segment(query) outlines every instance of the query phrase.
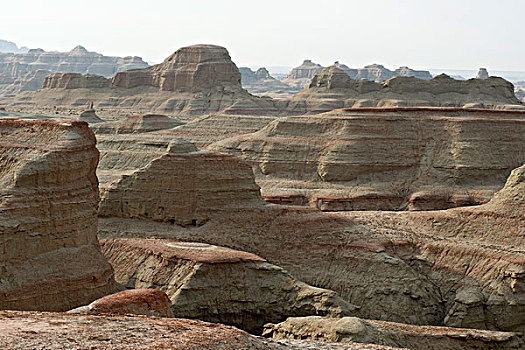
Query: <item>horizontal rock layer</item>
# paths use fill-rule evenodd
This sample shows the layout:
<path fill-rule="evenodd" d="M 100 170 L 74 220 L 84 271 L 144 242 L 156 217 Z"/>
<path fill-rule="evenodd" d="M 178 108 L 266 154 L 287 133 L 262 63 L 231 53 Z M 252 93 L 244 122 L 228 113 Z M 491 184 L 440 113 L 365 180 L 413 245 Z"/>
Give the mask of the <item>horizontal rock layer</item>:
<path fill-rule="evenodd" d="M 113 271 L 101 254 L 97 239 L 97 225 L 98 183 L 95 172 L 98 161 L 98 152 L 95 146 L 95 138 L 86 123 L 67 120 L 32 120 L 0 119 L 0 239 L 0 295 L 0 309 L 48 310 L 67 310 L 89 302 L 113 291 Z"/>
<path fill-rule="evenodd" d="M 257 132 L 225 139 L 207 147 L 209 151 L 233 154 L 243 158 L 252 165 L 257 181 L 266 197 L 304 196 L 315 206 L 326 211 L 351 210 L 397 210 L 407 208 L 414 210 L 443 209 L 450 207 L 483 203 L 488 201 L 493 193 L 502 187 L 511 169 L 525 162 L 525 112 L 514 112 L 441 108 L 397 108 L 393 109 L 350 109 L 334 111 L 323 115 L 279 118 L 274 120 Z"/>
<path fill-rule="evenodd" d="M 117 281 L 128 288 L 157 288 L 165 291 L 170 298 L 172 311 L 176 317 L 195 318 L 208 321 L 230 324 L 253 333 L 261 333 L 264 323 L 283 321 L 287 316 L 312 315 L 330 315 L 335 316 L 348 315 L 352 309 L 351 305 L 343 301 L 332 291 L 312 287 L 297 281 L 284 270 L 255 255 L 222 247 L 194 242 L 181 242 L 170 240 L 132 239 L 102 240 L 102 249 L 115 270 Z"/>

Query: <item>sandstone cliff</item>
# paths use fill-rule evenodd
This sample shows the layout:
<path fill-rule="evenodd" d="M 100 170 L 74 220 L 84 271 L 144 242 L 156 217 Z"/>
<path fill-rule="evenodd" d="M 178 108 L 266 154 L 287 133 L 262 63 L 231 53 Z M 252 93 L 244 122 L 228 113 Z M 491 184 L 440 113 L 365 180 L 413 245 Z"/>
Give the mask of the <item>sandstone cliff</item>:
<path fill-rule="evenodd" d="M 414 210 L 444 209 L 450 207 L 476 204 L 487 201 L 493 193 L 503 186 L 511 169 L 525 160 L 525 112 L 515 112 L 436 108 L 399 108 L 395 109 L 347 109 L 316 116 L 287 117 L 275 119 L 258 132 L 233 137 L 208 146 L 209 151 L 233 154 L 243 158 L 251 164 L 264 196 L 275 202 L 292 196 L 303 197 L 303 201 L 326 211 L 347 210 L 397 210 L 406 208 Z M 332 86 L 342 83 L 337 79 L 330 79 Z"/>
<path fill-rule="evenodd" d="M 101 254 L 97 238 L 97 225 L 98 183 L 95 171 L 98 161 L 98 152 L 95 146 L 95 138 L 86 123 L 63 120 L 32 120 L 0 119 L 0 249 L 3 253 L 0 258 L 0 309 L 42 310 L 67 310 L 90 302 L 113 291 L 113 270 Z"/>
<path fill-rule="evenodd" d="M 310 286 L 296 280 L 280 267 L 271 264 L 256 255 L 217 246 L 193 242 L 180 242 L 171 240 L 135 239 L 102 240 L 102 249 L 115 270 L 116 281 L 128 288 L 158 288 L 166 292 L 171 300 L 171 308 L 175 317 L 195 318 L 202 320 L 233 325 L 252 333 L 261 333 L 263 325 L 268 322 L 280 322 L 290 316 L 313 315 L 330 315 L 336 317 L 350 314 L 353 308 L 331 291 Z"/>
<path fill-rule="evenodd" d="M 308 88 L 297 94 L 291 99 L 287 109 L 291 113 L 316 113 L 328 111 L 338 108 L 358 107 L 437 106 L 461 107 L 471 104 L 477 104 L 481 106 L 516 105 L 520 108 L 520 101 L 515 97 L 513 85 L 501 78 L 493 77 L 485 79 L 472 79 L 465 81 L 458 81 L 443 74 L 428 80 L 424 80 L 413 77 L 394 77 L 382 83 L 351 79 L 342 69 L 332 66 L 320 71 L 313 77 Z"/>
<path fill-rule="evenodd" d="M 41 88 L 46 75 L 57 72 L 68 73 L 78 73 L 83 74 L 98 75 L 106 77 L 111 77 L 118 72 L 133 69 L 143 68 L 149 66 L 139 57 L 111 57 L 88 51 L 80 45 L 69 52 L 48 52 L 38 49 L 34 49 L 24 53 L 8 53 L 0 54 L 0 95 L 15 94 L 24 91 L 35 91 Z"/>

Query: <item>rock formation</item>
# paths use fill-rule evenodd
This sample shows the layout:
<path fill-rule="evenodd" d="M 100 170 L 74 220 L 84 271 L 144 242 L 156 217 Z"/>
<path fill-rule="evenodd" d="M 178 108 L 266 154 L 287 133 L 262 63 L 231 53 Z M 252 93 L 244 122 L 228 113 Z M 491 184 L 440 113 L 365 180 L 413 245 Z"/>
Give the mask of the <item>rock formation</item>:
<path fill-rule="evenodd" d="M 308 59 L 303 61 L 303 62 L 300 66 L 293 68 L 289 75 L 281 81 L 293 87 L 302 88 L 307 87 L 311 79 L 317 72 L 324 67 Z"/>
<path fill-rule="evenodd" d="M 242 85 L 247 91 L 255 95 L 262 96 L 266 96 L 278 98 L 283 97 L 288 97 L 300 91 L 303 88 L 294 88 L 289 85 L 279 81 L 271 76 L 267 69 L 263 67 L 254 72 L 250 68 L 244 67 L 240 67 L 239 70 L 241 72 L 242 80 L 241 78 Z"/>
<path fill-rule="evenodd" d="M 264 196 L 272 198 L 288 198 L 301 195 L 305 202 L 326 211 L 349 210 L 398 210 L 406 208 L 413 210 L 444 209 L 451 207 L 483 203 L 489 200 L 492 194 L 503 186 L 511 169 L 525 160 L 525 112 L 495 111 L 437 108 L 399 108 L 395 109 L 350 109 L 332 112 L 318 116 L 285 117 L 275 119 L 258 132 L 233 137 L 208 146 L 209 151 L 233 154 L 243 158 L 251 164 Z M 334 87 L 342 81 L 333 77 L 329 82 Z"/>
<path fill-rule="evenodd" d="M 0 119 L 0 249 L 3 253 L 0 258 L 0 309 L 6 309 L 62 311 L 86 304 L 113 291 L 113 271 L 100 252 L 97 236 L 97 225 L 98 183 L 95 171 L 98 161 L 98 152 L 95 146 L 95 138 L 86 123 L 67 120 L 38 120 Z"/>
<path fill-rule="evenodd" d="M 69 52 L 47 52 L 40 49 L 34 49 L 24 53 L 8 53 L 0 54 L 0 95 L 16 94 L 23 91 L 35 91 L 41 88 L 47 75 L 58 72 L 67 73 L 74 73 L 96 75 L 106 77 L 112 77 L 118 72 L 133 69 L 144 68 L 148 66 L 140 57 L 111 57 L 88 51 L 80 45 Z"/>
<path fill-rule="evenodd" d="M 477 74 L 476 79 L 485 79 L 489 78 L 489 76 L 488 72 L 486 68 L 480 68 Z"/>
<path fill-rule="evenodd" d="M 350 314 L 352 306 L 340 299 L 334 292 L 310 286 L 295 280 L 284 270 L 253 254 L 207 244 L 182 242 L 170 240 L 136 239 L 118 239 L 102 241 L 103 252 L 115 269 L 116 281 L 128 288 L 158 288 L 166 292 L 170 298 L 172 311 L 176 317 L 195 318 L 207 321 L 230 324 L 253 333 L 261 333 L 264 323 L 284 321 L 289 316 L 312 315 L 324 315 L 341 316 Z"/>
<path fill-rule="evenodd" d="M 98 117 L 94 109 L 92 108 L 91 108 L 84 111 L 79 115 L 78 120 L 87 122 L 88 124 L 92 124 L 101 123 L 105 121 Z"/>
<path fill-rule="evenodd" d="M 396 323 L 361 319 L 353 317 L 345 317 L 337 319 L 312 316 L 310 317 L 296 317 L 287 319 L 286 321 L 276 325 L 266 325 L 265 330 L 265 335 L 278 339 L 286 338 L 295 339 L 312 339 L 337 342 L 356 342 L 403 347 L 416 350 L 437 350 L 448 349 L 452 350 L 475 349 L 520 349 L 525 347 L 525 339 L 523 334 L 455 328 L 413 326 Z"/>
<path fill-rule="evenodd" d="M 424 80 L 428 80 L 432 79 L 432 75 L 428 71 L 422 70 L 414 70 L 406 66 L 402 66 L 395 70 L 394 73 L 399 76 L 412 77 L 413 77 Z"/>
<path fill-rule="evenodd" d="M 191 143 L 180 141 L 173 141 L 167 151 L 142 167 L 132 172 L 127 172 L 120 178 L 101 186 L 101 202 L 98 214 L 105 216 L 145 218 L 184 225 L 197 226 L 202 225 L 212 218 L 235 212 L 242 212 L 262 205 L 259 188 L 254 182 L 251 168 L 248 164 L 234 156 L 196 152 L 196 148 Z M 111 172 L 117 172 L 114 165 Z"/>
<path fill-rule="evenodd" d="M 185 350 L 210 350 L 225 349 L 248 350 L 283 350 L 287 349 L 308 350 L 397 350 L 391 347 L 354 343 L 340 344 L 311 341 L 264 339 L 252 336 L 245 332 L 233 327 L 199 321 L 168 318 L 154 318 L 139 316 L 105 316 L 7 311 L 0 311 L 0 347 L 4 349 L 20 350 L 45 348 L 51 350 L 80 348 L 101 349 L 162 349 Z"/>
<path fill-rule="evenodd" d="M 382 83 L 376 83 L 364 80 L 352 80 L 342 69 L 332 66 L 320 71 L 313 77 L 309 87 L 293 97 L 287 107 L 288 113 L 316 113 L 328 111 L 338 108 L 361 107 L 443 106 L 460 107 L 474 103 L 484 106 L 516 105 L 521 109 L 520 102 L 515 96 L 512 84 L 501 78 L 493 77 L 486 79 L 472 79 L 465 81 L 457 81 L 443 74 L 435 77 L 430 80 L 424 80 L 413 77 L 394 77 Z"/>
<path fill-rule="evenodd" d="M 92 101 L 100 108 L 114 108 L 147 114 L 151 112 L 193 114 L 205 114 L 222 111 L 240 114 L 255 114 L 276 113 L 278 110 L 275 102 L 270 99 L 254 97 L 241 87 L 241 74 L 231 59 L 226 49 L 212 45 L 195 45 L 179 49 L 162 63 L 148 68 L 132 70 L 118 73 L 109 81 L 101 77 L 59 74 L 51 76 L 45 81 L 42 90 L 37 92 L 28 92 L 17 95 L 11 102 L 18 106 L 60 106 L 65 107 L 84 106 L 88 101 Z"/>
<path fill-rule="evenodd" d="M 127 314 L 142 315 L 160 317 L 174 317 L 170 307 L 171 303 L 166 293 L 157 289 L 131 289 L 106 296 L 96 300 L 90 304 L 68 311 L 68 313 L 89 314 Z"/>
<path fill-rule="evenodd" d="M 168 129 L 184 124 L 183 122 L 178 119 L 169 117 L 164 115 L 150 114 L 145 114 L 141 115 L 132 115 L 113 121 L 102 123 L 92 128 L 98 134 L 121 134 L 142 133 Z"/>
<path fill-rule="evenodd" d="M 24 53 L 30 50 L 26 47 L 20 47 L 20 48 L 13 42 L 12 42 L 5 40 L 0 39 L 0 53 Z"/>

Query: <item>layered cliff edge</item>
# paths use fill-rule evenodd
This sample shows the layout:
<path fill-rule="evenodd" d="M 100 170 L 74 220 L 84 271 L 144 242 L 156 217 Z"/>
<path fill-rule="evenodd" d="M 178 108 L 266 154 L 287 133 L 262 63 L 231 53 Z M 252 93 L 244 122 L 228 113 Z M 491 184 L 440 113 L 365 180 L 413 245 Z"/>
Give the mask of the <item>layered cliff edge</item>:
<path fill-rule="evenodd" d="M 98 181 L 95 174 L 99 153 L 95 146 L 96 140 L 87 123 L 68 120 L 36 120 L 0 119 L 0 249 L 2 253 L 0 260 L 0 309 L 63 311 L 85 304 L 113 291 L 113 270 L 101 254 L 97 236 Z"/>

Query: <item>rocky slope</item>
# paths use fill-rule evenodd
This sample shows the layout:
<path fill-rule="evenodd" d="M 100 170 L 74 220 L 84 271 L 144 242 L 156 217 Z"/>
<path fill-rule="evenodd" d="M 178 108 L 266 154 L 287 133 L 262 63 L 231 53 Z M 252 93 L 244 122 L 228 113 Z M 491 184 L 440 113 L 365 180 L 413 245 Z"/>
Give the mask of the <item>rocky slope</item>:
<path fill-rule="evenodd" d="M 0 54 L 0 96 L 10 94 L 16 94 L 23 91 L 35 91 L 41 88 L 45 77 L 54 72 L 88 74 L 108 77 L 112 77 L 118 72 L 133 69 L 144 68 L 148 66 L 140 57 L 112 57 L 88 51 L 80 45 L 69 52 L 47 52 L 40 49 L 34 49 L 24 53 L 6 53 Z"/>
<path fill-rule="evenodd" d="M 175 317 L 193 318 L 208 321 L 233 325 L 250 332 L 260 334 L 265 323 L 282 321 L 290 316 L 313 315 L 329 315 L 337 317 L 350 314 L 353 308 L 331 291 L 312 287 L 296 280 L 280 267 L 271 264 L 256 255 L 213 245 L 169 240 L 137 239 L 118 239 L 102 241 L 102 250 L 114 268 L 117 282 L 128 288 L 158 288 L 166 292 L 171 300 L 171 308 Z"/>
<path fill-rule="evenodd" d="M 523 244 L 525 236 L 521 170 L 514 172 L 507 185 L 490 203 L 477 207 L 460 208 L 443 211 L 413 212 L 352 212 L 323 214 L 315 211 L 284 206 L 264 206 L 217 217 L 203 225 L 191 228 L 143 219 L 128 219 L 117 217 L 101 218 L 100 235 L 105 238 L 120 237 L 160 237 L 226 246 L 254 253 L 285 268 L 293 275 L 309 284 L 336 291 L 343 299 L 355 306 L 354 315 L 362 318 L 383 320 L 422 325 L 441 325 L 510 331 L 522 331 L 525 324 L 522 311 L 524 307 L 523 270 L 524 263 Z"/>
<path fill-rule="evenodd" d="M 113 271 L 100 252 L 97 236 L 97 207 L 99 199 L 95 171 L 98 161 L 98 152 L 95 146 L 95 138 L 86 123 L 66 120 L 38 120 L 0 119 L 0 249 L 2 253 L 0 260 L 0 309 L 42 310 L 67 310 L 87 303 L 113 291 Z"/>
<path fill-rule="evenodd" d="M 192 320 L 160 318 L 152 318 L 137 316 L 102 316 L 28 312 L 0 311 L 0 346 L 5 349 L 86 349 L 146 349 L 205 350 L 227 349 L 250 350 L 318 349 L 323 350 L 396 350 L 391 347 L 355 343 L 341 344 L 307 341 L 262 339 L 248 334 L 233 327 Z"/>
<path fill-rule="evenodd" d="M 236 136 L 215 143 L 207 147 L 208 151 L 234 154 L 251 163 L 257 181 L 266 199 L 277 203 L 291 201 L 314 206 L 326 211 L 349 210 L 397 210 L 404 209 L 419 210 L 440 209 L 486 202 L 492 194 L 503 186 L 511 169 L 525 161 L 525 112 L 513 112 L 438 108 L 399 108 L 395 109 L 350 109 L 330 112 L 324 115 L 277 118 L 255 133 Z"/>
<path fill-rule="evenodd" d="M 212 45 L 195 45 L 179 49 L 162 63 L 148 68 L 117 73 L 110 81 L 102 78 L 85 75 L 73 75 L 57 74 L 47 79 L 41 91 L 23 93 L 9 100 L 12 106 L 52 106 L 67 107 L 84 106 L 91 102 L 98 108 L 115 108 L 121 110 L 130 110 L 136 113 L 150 113 L 154 112 L 192 114 L 205 114 L 221 111 L 232 113 L 249 114 L 276 113 L 276 103 L 267 98 L 259 98 L 251 95 L 241 87 L 241 74 L 231 59 L 226 49 Z"/>
<path fill-rule="evenodd" d="M 296 339 L 313 339 L 327 341 L 349 342 L 353 341 L 392 346 L 398 346 L 416 350 L 441 350 L 446 349 L 450 350 L 477 349 L 520 349 L 525 347 L 525 339 L 522 334 L 455 328 L 411 326 L 397 323 L 369 320 L 362 320 L 354 317 L 334 318 L 312 317 L 290 318 L 278 325 L 266 325 L 264 335 L 279 339 L 285 338 Z"/>
<path fill-rule="evenodd" d="M 424 80 L 413 77 L 394 77 L 382 83 L 377 83 L 364 80 L 355 80 L 351 78 L 341 69 L 331 66 L 320 71 L 313 77 L 308 87 L 291 99 L 287 109 L 291 113 L 316 113 L 328 111 L 338 108 L 355 107 L 374 107 L 417 106 L 440 106 L 461 107 L 476 104 L 480 106 L 515 105 L 520 108 L 520 101 L 515 97 L 513 85 L 501 78 L 493 77 L 485 79 L 472 79 L 464 81 L 459 81 L 442 74 L 430 80 Z"/>

